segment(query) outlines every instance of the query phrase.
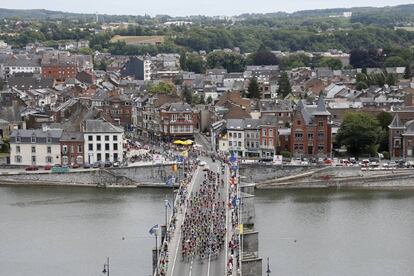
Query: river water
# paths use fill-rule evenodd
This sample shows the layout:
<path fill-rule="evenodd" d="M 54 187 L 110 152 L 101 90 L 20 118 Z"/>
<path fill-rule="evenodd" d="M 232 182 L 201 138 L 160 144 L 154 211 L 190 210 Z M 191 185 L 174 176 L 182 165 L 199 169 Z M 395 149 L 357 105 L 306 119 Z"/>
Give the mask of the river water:
<path fill-rule="evenodd" d="M 127 190 L 110 190 L 90 188 L 73 188 L 55 187 L 43 188 L 21 187 L 0 187 L 0 275 L 15 276 L 100 275 L 107 256 L 110 257 L 111 276 L 149 275 L 151 270 L 151 249 L 156 241 L 147 232 L 152 225 L 164 222 L 164 199 L 172 197 L 170 191 L 155 189 Z M 266 257 L 270 257 L 272 275 L 414 275 L 414 191 L 378 191 L 280 190 L 256 193 L 256 226 L 260 233 L 260 253 L 266 265 Z"/>

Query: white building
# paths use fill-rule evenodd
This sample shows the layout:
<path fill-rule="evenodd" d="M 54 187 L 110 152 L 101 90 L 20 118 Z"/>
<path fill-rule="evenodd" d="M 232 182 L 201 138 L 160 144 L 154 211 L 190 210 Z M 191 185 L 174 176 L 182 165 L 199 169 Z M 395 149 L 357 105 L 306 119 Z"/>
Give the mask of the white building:
<path fill-rule="evenodd" d="M 51 129 L 45 130 L 41 129 L 23 130 L 14 130 L 10 136 L 10 161 L 11 165 L 23 165 L 27 166 L 31 165 L 44 166 L 48 164 L 51 165 L 61 163 L 60 139 L 63 131 L 60 129 Z"/>
<path fill-rule="evenodd" d="M 121 161 L 123 157 L 123 138 L 124 130 L 120 127 L 115 126 L 108 122 L 101 120 L 87 120 L 82 124 L 82 129 L 84 137 L 85 145 L 85 154 L 84 158 L 85 162 L 92 164 L 92 163 L 100 161 L 109 161 L 113 162 L 117 161 Z"/>
<path fill-rule="evenodd" d="M 230 153 L 234 152 L 238 154 L 239 156 L 244 157 L 245 155 L 245 146 L 244 127 L 244 123 L 243 119 L 228 119 L 227 122 L 228 150 Z"/>

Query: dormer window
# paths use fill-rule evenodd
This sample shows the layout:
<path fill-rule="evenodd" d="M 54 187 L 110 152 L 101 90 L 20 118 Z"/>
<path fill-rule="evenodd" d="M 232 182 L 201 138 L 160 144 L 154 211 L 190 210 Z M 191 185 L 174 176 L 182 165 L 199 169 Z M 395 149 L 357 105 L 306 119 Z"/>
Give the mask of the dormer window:
<path fill-rule="evenodd" d="M 51 137 L 47 137 L 47 143 L 52 143 L 52 138 Z"/>
<path fill-rule="evenodd" d="M 31 143 L 36 143 L 36 136 L 34 135 L 32 135 L 31 139 Z"/>
<path fill-rule="evenodd" d="M 16 142 L 20 143 L 21 141 L 21 137 L 20 136 L 16 136 Z"/>

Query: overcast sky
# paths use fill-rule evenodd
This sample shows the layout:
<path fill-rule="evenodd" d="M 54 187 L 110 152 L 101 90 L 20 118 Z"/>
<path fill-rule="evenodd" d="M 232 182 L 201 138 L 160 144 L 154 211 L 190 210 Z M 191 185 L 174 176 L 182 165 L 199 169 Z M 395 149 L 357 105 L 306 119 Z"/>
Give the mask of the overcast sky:
<path fill-rule="evenodd" d="M 333 0 L 255 0 L 153 0 L 149 1 L 145 0 L 73 0 L 69 1 L 65 0 L 1 0 L 0 8 L 31 9 L 43 9 L 85 13 L 127 14 L 138 15 L 151 14 L 149 15 L 166 14 L 175 16 L 190 15 L 237 15 L 243 13 L 264 13 L 280 11 L 290 12 L 299 10 L 365 6 L 381 6 L 405 4 L 411 4 L 414 0 L 349 0 L 345 1 Z"/>

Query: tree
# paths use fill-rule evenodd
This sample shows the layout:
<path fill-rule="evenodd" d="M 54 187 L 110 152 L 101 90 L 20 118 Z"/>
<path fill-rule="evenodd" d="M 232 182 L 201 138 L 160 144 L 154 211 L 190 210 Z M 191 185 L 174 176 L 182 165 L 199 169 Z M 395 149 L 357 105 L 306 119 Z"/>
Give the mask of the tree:
<path fill-rule="evenodd" d="M 409 65 L 407 65 L 405 69 L 404 79 L 411 79 L 412 75 L 411 70 L 411 66 Z"/>
<path fill-rule="evenodd" d="M 256 78 L 254 76 L 250 81 L 248 88 L 248 96 L 249 98 L 258 99 L 260 98 L 260 88 Z"/>
<path fill-rule="evenodd" d="M 377 115 L 376 118 L 378 120 L 379 124 L 380 125 L 382 129 L 388 129 L 388 127 L 391 123 L 393 119 L 393 117 L 390 113 L 383 111 Z"/>
<path fill-rule="evenodd" d="M 341 61 L 340 60 L 335 58 L 324 57 L 319 61 L 318 66 L 321 67 L 328 67 L 333 70 L 338 70 L 342 69 L 343 66 Z"/>
<path fill-rule="evenodd" d="M 283 72 L 278 82 L 278 94 L 281 95 L 282 98 L 284 98 L 292 92 L 292 91 L 289 79 L 287 72 Z"/>
<path fill-rule="evenodd" d="M 212 52 L 207 55 L 207 67 L 212 69 L 215 68 L 223 68 L 227 70 L 229 72 L 240 72 L 244 71 L 246 63 L 246 61 L 244 57 L 238 53 L 222 51 L 214 51 L 216 52 Z"/>
<path fill-rule="evenodd" d="M 211 96 L 210 94 L 207 99 L 207 104 L 211 104 L 213 101 L 212 97 Z"/>
<path fill-rule="evenodd" d="M 402 67 L 406 66 L 407 62 L 405 60 L 398 56 L 393 56 L 386 58 L 386 59 L 384 63 L 384 67 Z"/>
<path fill-rule="evenodd" d="M 151 86 L 149 89 L 149 93 L 152 94 L 160 93 L 169 94 L 176 92 L 176 88 L 174 84 L 167 82 L 161 82 L 156 85 Z"/>
<path fill-rule="evenodd" d="M 349 153 L 356 156 L 365 153 L 375 154 L 375 147 L 378 141 L 381 132 L 381 128 L 377 119 L 371 115 L 366 113 L 360 112 L 348 112 L 345 116 L 337 135 L 337 143 L 341 146 L 346 146 Z"/>
<path fill-rule="evenodd" d="M 386 81 L 385 80 L 386 84 L 389 84 L 387 85 L 391 86 L 395 85 L 397 81 L 397 77 L 393 74 L 387 74 Z"/>
<path fill-rule="evenodd" d="M 370 50 L 362 49 L 354 49 L 350 51 L 350 64 L 355 68 L 375 68 L 382 67 L 383 61 L 383 57 L 377 49 L 368 49 Z"/>
<path fill-rule="evenodd" d="M 184 101 L 189 104 L 192 104 L 192 94 L 188 86 L 186 84 L 183 89 L 183 94 L 182 92 L 184 100 Z"/>
<path fill-rule="evenodd" d="M 256 65 L 278 65 L 279 63 L 279 59 L 270 51 L 263 46 L 261 46 L 258 50 L 258 51 L 252 54 L 251 55 L 251 64 Z"/>
<path fill-rule="evenodd" d="M 203 73 L 205 70 L 205 63 L 203 59 L 200 55 L 191 53 L 187 55 L 186 62 L 186 70 L 199 74 Z"/>
<path fill-rule="evenodd" d="M 366 82 L 362 81 L 358 81 L 360 82 L 357 82 L 356 87 L 355 86 L 356 90 L 360 91 L 368 88 L 368 84 L 367 86 Z"/>

